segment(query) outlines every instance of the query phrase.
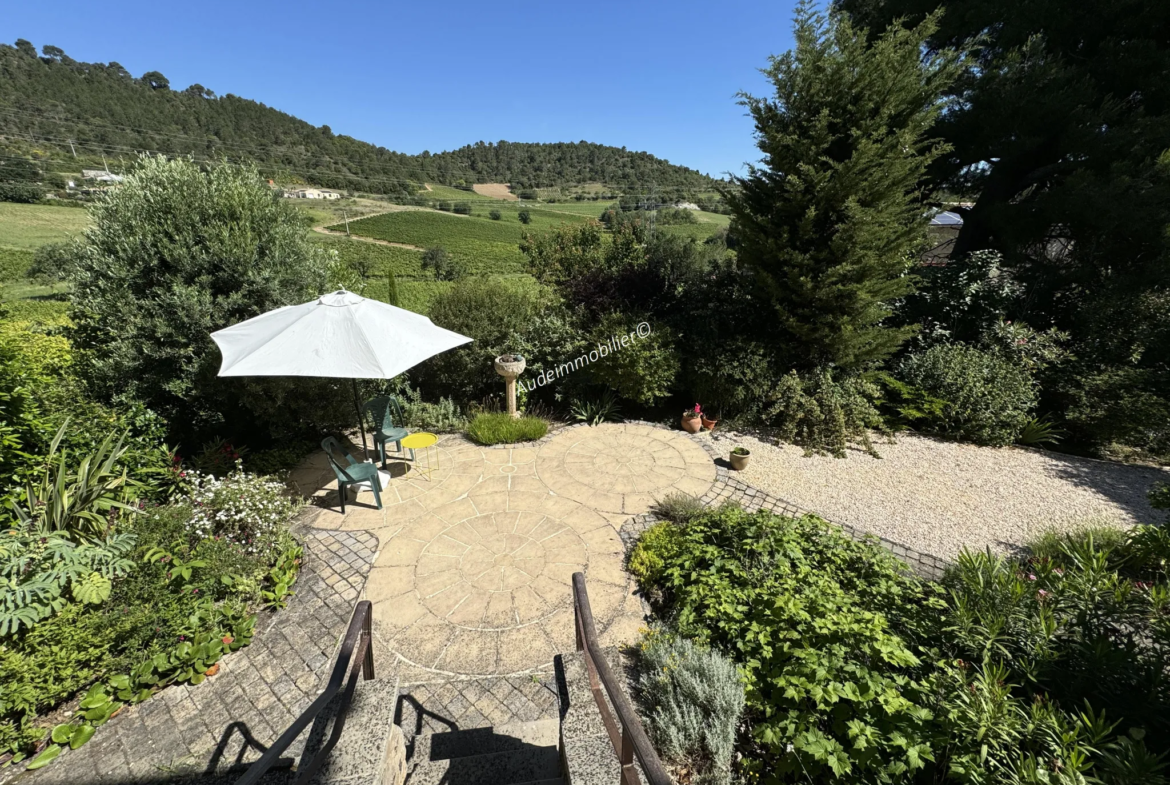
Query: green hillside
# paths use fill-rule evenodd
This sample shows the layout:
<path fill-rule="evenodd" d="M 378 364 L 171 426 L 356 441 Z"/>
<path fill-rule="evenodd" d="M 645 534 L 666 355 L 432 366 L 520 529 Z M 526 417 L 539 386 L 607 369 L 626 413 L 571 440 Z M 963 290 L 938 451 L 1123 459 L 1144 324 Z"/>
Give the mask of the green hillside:
<path fill-rule="evenodd" d="M 547 144 L 481 141 L 449 152 L 407 155 L 332 132 L 328 126 L 317 127 L 276 109 L 230 94 L 219 96 L 198 83 L 177 91 L 157 70 L 134 77 L 118 63 L 86 63 L 73 60 L 57 47 L 46 47 L 39 56 L 32 44 L 22 39 L 13 46 L 0 43 L 0 137 L 0 155 L 20 155 L 82 163 L 129 157 L 142 150 L 256 162 L 267 176 L 282 180 L 298 180 L 329 188 L 393 195 L 414 195 L 425 181 L 442 184 L 508 182 L 529 187 L 553 187 L 600 182 L 627 193 L 655 189 L 662 193 L 709 193 L 717 182 L 700 173 L 641 152 L 583 142 Z"/>

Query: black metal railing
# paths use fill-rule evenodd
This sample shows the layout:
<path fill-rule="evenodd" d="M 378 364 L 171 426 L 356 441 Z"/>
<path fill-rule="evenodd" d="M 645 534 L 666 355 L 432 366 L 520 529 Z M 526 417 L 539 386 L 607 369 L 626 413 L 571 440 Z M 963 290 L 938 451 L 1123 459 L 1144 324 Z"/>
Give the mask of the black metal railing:
<path fill-rule="evenodd" d="M 325 689 L 313 702 L 241 777 L 235 785 L 255 785 L 279 761 L 281 756 L 298 737 L 320 714 L 334 697 L 344 690 L 334 721 L 330 736 L 307 764 L 299 767 L 294 785 L 306 784 L 320 768 L 340 738 L 360 673 L 367 681 L 374 678 L 371 619 L 372 609 L 370 601 L 362 600 L 356 605 L 329 681 Z"/>
<path fill-rule="evenodd" d="M 671 785 L 671 781 L 648 738 L 640 721 L 614 676 L 606 659 L 599 646 L 583 573 L 577 572 L 572 577 L 577 650 L 583 653 L 592 692 L 621 768 L 620 785 L 641 785 L 634 761 L 635 756 L 650 785 Z M 606 699 L 606 694 L 613 707 L 612 713 Z"/>

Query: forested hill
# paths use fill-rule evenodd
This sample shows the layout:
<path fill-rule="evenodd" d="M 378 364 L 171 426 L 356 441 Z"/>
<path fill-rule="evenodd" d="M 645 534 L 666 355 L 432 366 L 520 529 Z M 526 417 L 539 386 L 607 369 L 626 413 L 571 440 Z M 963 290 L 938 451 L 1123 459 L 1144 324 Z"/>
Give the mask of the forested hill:
<path fill-rule="evenodd" d="M 422 182 L 442 183 L 511 182 L 514 186 L 543 187 L 598 182 L 629 192 L 663 189 L 685 192 L 709 191 L 716 181 L 700 173 L 644 153 L 583 142 L 554 144 L 478 143 L 445 153 L 406 155 L 331 132 L 328 126 L 317 127 L 264 104 L 229 94 L 220 97 L 198 84 L 174 90 L 164 75 L 152 70 L 136 78 L 118 63 L 84 63 L 73 60 L 59 48 L 46 45 L 39 56 L 31 43 L 22 39 L 13 46 L 0 43 L 0 142 L 9 155 L 33 148 L 86 159 L 127 158 L 142 150 L 256 162 L 268 177 L 295 177 L 320 186 L 391 194 L 416 192 Z"/>

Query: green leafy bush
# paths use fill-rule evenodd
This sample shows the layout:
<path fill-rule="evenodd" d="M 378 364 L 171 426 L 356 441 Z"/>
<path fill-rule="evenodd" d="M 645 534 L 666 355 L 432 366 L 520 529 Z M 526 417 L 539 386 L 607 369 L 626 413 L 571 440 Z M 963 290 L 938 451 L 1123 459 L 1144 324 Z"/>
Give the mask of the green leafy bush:
<path fill-rule="evenodd" d="M 42 536 L 52 533 L 62 533 L 75 540 L 104 536 L 113 526 L 119 515 L 137 510 L 130 503 L 141 486 L 129 479 L 126 468 L 118 469 L 118 463 L 127 451 L 121 438 L 114 442 L 112 435 L 106 437 L 94 450 L 92 454 L 84 455 L 76 465 L 71 464 L 65 451 L 57 451 L 66 426 L 61 426 L 46 457 L 46 467 L 40 476 L 40 482 L 28 482 L 21 503 L 12 507 L 23 527 Z"/>
<path fill-rule="evenodd" d="M 497 209 L 493 209 L 489 211 L 489 218 L 492 220 L 499 221 L 502 217 L 501 211 Z"/>
<path fill-rule="evenodd" d="M 672 763 L 692 773 L 695 784 L 724 785 L 732 781 L 731 767 L 738 724 L 744 705 L 744 691 L 735 664 L 717 651 L 697 646 L 692 642 L 661 629 L 653 629 L 644 636 L 639 648 L 637 694 L 651 736 L 658 751 Z"/>
<path fill-rule="evenodd" d="M 502 280 L 476 277 L 460 280 L 436 298 L 431 306 L 430 317 L 435 324 L 472 338 L 474 342 L 443 353 L 427 361 L 420 369 L 418 379 L 426 384 L 427 395 L 449 396 L 462 403 L 478 400 L 503 390 L 502 380 L 493 368 L 493 359 L 499 355 L 521 350 L 521 337 L 530 334 L 541 312 L 548 304 L 547 298 L 536 290 L 511 286 Z"/>
<path fill-rule="evenodd" d="M 540 418 L 528 416 L 515 418 L 506 413 L 482 413 L 476 416 L 467 427 L 467 435 L 478 444 L 487 445 L 532 441 L 541 438 L 547 433 L 548 425 L 546 421 Z"/>
<path fill-rule="evenodd" d="M 730 655 L 743 671 L 750 738 L 741 767 L 746 775 L 779 781 L 868 782 L 902 782 L 926 767 L 932 757 L 929 697 L 919 679 L 922 664 L 911 648 L 913 634 L 924 622 L 921 615 L 937 604 L 924 586 L 906 574 L 904 568 L 876 544 L 850 541 L 842 532 L 814 517 L 794 519 L 724 507 L 692 519 L 689 523 L 653 529 L 658 560 L 663 566 L 649 569 L 639 583 L 659 595 L 661 606 L 681 634 Z"/>
<path fill-rule="evenodd" d="M 627 568 L 646 592 L 655 592 L 660 585 L 666 569 L 675 563 L 682 547 L 680 532 L 671 521 L 664 521 L 654 525 L 643 533 L 636 543 L 627 560 Z"/>
<path fill-rule="evenodd" d="M 780 379 L 775 388 L 768 393 L 767 403 L 762 414 L 766 421 L 776 426 L 779 438 L 803 447 L 807 455 L 827 453 L 842 459 L 850 443 L 860 443 L 869 454 L 877 455 L 869 434 L 870 429 L 885 430 L 884 421 L 875 405 L 881 393 L 873 383 L 859 376 L 848 376 L 835 380 L 831 369 L 823 368 L 804 375 L 792 371 Z"/>
<path fill-rule="evenodd" d="M 647 323 L 638 317 L 621 314 L 609 314 L 602 318 L 591 334 L 590 358 L 600 357 L 588 365 L 588 376 L 598 383 L 606 385 L 624 398 L 645 405 L 650 405 L 669 394 L 680 364 L 672 333 L 664 328 L 655 329 L 644 335 L 639 330 L 639 326 Z"/>
<path fill-rule="evenodd" d="M 464 202 L 458 202 L 453 205 L 452 212 L 456 214 L 470 216 L 472 212 L 471 204 Z"/>
<path fill-rule="evenodd" d="M 109 597 L 113 580 L 126 574 L 133 565 L 127 557 L 137 538 L 131 533 L 113 533 L 98 541 L 76 543 L 57 533 L 41 534 L 18 530 L 0 533 L 0 639 L 13 635 L 22 628 L 28 629 L 65 607 L 69 600 L 84 604 L 99 605 Z"/>
<path fill-rule="evenodd" d="M 521 210 L 518 214 L 518 218 L 521 224 L 528 225 L 531 221 L 531 215 L 529 211 L 525 210 Z"/>
<path fill-rule="evenodd" d="M 218 379 L 220 356 L 210 333 L 281 306 L 301 303 L 321 293 L 327 282 L 328 254 L 308 240 L 304 215 L 286 199 L 276 199 L 255 169 L 224 164 L 208 168 L 189 160 L 148 157 L 141 159 L 119 188 L 110 190 L 91 208 L 92 224 L 81 239 L 72 276 L 73 338 L 79 375 L 101 402 L 136 399 L 165 418 L 185 443 L 199 443 L 216 433 L 235 439 L 239 434 L 304 428 L 306 423 L 326 424 L 343 417 L 345 399 L 334 392 L 335 383 L 316 379 Z"/>
<path fill-rule="evenodd" d="M 902 380 L 947 403 L 940 416 L 932 416 L 923 428 L 979 444 L 1001 446 L 1014 442 L 1029 420 L 1036 405 L 1036 387 L 1029 373 L 1021 364 L 1005 358 L 998 353 L 986 351 L 962 344 L 937 344 L 924 351 L 907 356 L 898 367 L 897 376 Z"/>
<path fill-rule="evenodd" d="M 1070 776 L 1101 777 L 1103 782 L 1165 782 L 1153 766 L 1143 779 L 1135 770 L 1148 767 L 1150 754 L 1170 751 L 1170 686 L 1164 676 L 1170 666 L 1170 631 L 1165 622 L 1170 600 L 1165 568 L 1170 539 L 1154 527 L 1140 527 L 1123 537 L 1099 537 L 1093 530 L 1058 538 L 1048 537 L 1034 546 L 1036 555 L 1017 561 L 992 554 L 963 552 L 944 582 L 951 596 L 941 639 L 944 655 L 954 659 L 960 672 L 941 677 L 959 680 L 945 694 L 942 713 L 950 737 L 944 757 L 961 782 L 1029 781 L 1028 772 L 1048 769 L 1059 759 Z M 994 727 L 993 733 L 981 739 L 973 730 Z M 984 705 L 969 705 L 968 694 Z"/>
<path fill-rule="evenodd" d="M 404 380 L 395 391 L 402 407 L 406 427 L 434 432 L 451 432 L 463 430 L 466 424 L 466 418 L 451 398 L 441 398 L 436 402 L 423 401 L 419 388 L 413 388 Z"/>

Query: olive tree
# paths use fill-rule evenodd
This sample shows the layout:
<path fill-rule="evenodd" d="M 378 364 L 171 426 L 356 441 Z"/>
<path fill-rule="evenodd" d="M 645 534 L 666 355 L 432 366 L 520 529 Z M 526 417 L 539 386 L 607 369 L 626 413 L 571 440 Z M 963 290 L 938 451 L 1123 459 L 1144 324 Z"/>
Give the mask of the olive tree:
<path fill-rule="evenodd" d="M 278 307 L 300 303 L 321 293 L 328 284 L 330 256 L 309 242 L 306 221 L 292 204 L 278 198 L 253 168 L 222 164 L 206 167 L 190 160 L 143 157 L 118 189 L 112 190 L 92 208 L 93 223 L 76 247 L 77 258 L 71 268 L 73 335 L 81 375 L 99 399 L 136 398 L 168 419 L 176 436 L 205 438 L 215 435 L 243 438 L 308 422 L 334 422 L 333 401 L 347 401 L 340 391 L 332 395 L 328 381 L 300 379 L 218 379 L 220 355 L 209 334 Z"/>

